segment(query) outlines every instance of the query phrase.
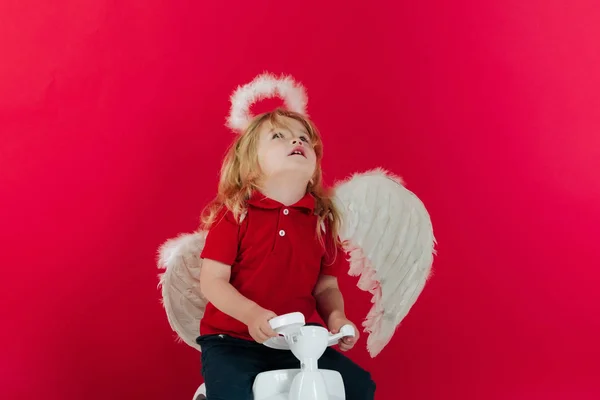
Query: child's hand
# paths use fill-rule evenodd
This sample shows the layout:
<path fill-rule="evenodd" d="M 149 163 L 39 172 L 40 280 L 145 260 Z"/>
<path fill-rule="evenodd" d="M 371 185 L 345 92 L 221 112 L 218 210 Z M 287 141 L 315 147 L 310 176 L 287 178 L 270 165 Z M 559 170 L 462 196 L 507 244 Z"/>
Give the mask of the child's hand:
<path fill-rule="evenodd" d="M 257 307 L 252 313 L 252 314 L 247 325 L 251 336 L 257 343 L 262 343 L 271 337 L 276 337 L 280 335 L 272 329 L 269 323 L 269 320 L 277 316 L 274 312 L 268 310 L 261 307 Z"/>
<path fill-rule="evenodd" d="M 340 350 L 345 351 L 352 349 L 358 340 L 360 336 L 359 330 L 357 329 L 356 325 L 349 320 L 344 316 L 334 318 L 329 321 L 328 328 L 330 332 L 334 334 L 338 333 L 341 327 L 347 324 L 353 326 L 355 333 L 355 337 L 345 337 L 340 339 L 338 343 Z"/>

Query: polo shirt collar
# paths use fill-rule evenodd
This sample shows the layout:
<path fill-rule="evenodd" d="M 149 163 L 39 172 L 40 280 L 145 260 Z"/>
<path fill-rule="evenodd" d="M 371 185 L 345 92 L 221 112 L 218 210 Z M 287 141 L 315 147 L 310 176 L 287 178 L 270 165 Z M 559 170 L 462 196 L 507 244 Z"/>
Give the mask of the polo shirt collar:
<path fill-rule="evenodd" d="M 275 209 L 285 207 L 283 204 L 277 201 L 266 196 L 259 191 L 255 190 L 251 196 L 248 200 L 248 204 L 255 207 L 266 209 Z M 294 204 L 290 205 L 289 208 L 294 208 L 299 209 L 310 212 L 314 212 L 315 206 L 315 200 L 311 193 L 306 193 L 299 201 Z"/>

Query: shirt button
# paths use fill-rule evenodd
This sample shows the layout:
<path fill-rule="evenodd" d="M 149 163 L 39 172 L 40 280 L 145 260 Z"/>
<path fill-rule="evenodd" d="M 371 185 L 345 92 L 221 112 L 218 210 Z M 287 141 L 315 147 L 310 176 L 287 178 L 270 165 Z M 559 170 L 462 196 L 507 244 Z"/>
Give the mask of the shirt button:
<path fill-rule="evenodd" d="M 288 209 L 284 209 L 283 211 L 284 215 L 288 215 L 289 214 L 289 210 Z"/>
<path fill-rule="evenodd" d="M 283 237 L 285 235 L 285 231 L 284 230 L 280 230 L 279 233 L 279 235 Z"/>

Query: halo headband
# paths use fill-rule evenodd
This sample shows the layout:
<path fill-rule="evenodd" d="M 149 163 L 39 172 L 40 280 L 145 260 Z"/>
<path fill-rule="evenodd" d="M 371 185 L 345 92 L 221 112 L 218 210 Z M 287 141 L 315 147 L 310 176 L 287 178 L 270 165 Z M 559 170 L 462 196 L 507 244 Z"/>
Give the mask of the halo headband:
<path fill-rule="evenodd" d="M 263 73 L 250 82 L 237 88 L 231 96 L 231 107 L 229 115 L 227 119 L 227 126 L 240 134 L 248 125 L 254 116 L 250 113 L 250 109 L 253 104 L 260 100 L 268 98 L 279 97 L 284 101 L 286 109 L 306 116 L 307 95 L 304 87 L 290 76 L 282 76 L 278 78 L 269 73 Z"/>

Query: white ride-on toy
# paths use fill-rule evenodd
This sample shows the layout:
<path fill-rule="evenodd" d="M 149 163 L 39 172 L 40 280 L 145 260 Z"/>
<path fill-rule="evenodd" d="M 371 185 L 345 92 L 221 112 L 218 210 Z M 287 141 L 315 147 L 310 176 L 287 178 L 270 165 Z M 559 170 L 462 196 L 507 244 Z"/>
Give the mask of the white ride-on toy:
<path fill-rule="evenodd" d="M 254 400 L 345 400 L 345 392 L 342 377 L 338 371 L 318 369 L 318 360 L 323 354 L 328 346 L 334 346 L 342 337 L 355 336 L 354 328 L 350 325 L 343 326 L 337 334 L 332 334 L 325 328 L 320 326 L 306 325 L 303 314 L 297 312 L 279 316 L 270 320 L 270 326 L 281 335 L 263 342 L 266 346 L 284 351 L 290 351 L 299 359 L 300 368 L 268 371 L 258 374 L 254 381 L 253 390 Z M 194 394 L 193 400 L 206 399 L 206 387 L 203 383 Z"/>

